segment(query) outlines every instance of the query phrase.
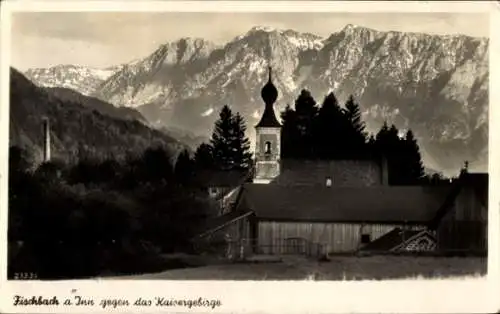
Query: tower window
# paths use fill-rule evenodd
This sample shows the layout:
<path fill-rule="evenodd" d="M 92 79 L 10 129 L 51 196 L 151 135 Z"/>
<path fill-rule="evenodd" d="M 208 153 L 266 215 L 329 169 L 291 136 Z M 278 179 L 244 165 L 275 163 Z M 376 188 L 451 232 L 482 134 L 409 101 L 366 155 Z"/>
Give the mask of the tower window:
<path fill-rule="evenodd" d="M 271 142 L 267 141 L 266 143 L 265 141 L 265 154 L 271 154 Z"/>
<path fill-rule="evenodd" d="M 332 185 L 332 181 L 331 177 L 327 177 L 326 180 L 326 185 L 327 187 L 331 187 Z"/>

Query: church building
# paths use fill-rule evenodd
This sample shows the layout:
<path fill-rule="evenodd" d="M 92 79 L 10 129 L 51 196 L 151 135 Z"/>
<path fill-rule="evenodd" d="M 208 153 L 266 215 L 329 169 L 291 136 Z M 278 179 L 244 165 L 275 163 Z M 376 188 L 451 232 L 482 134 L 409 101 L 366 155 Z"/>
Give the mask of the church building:
<path fill-rule="evenodd" d="M 214 241 L 218 238 L 225 238 L 237 243 L 241 254 L 303 254 L 316 255 L 368 251 L 423 250 L 447 249 L 446 243 L 453 243 L 453 250 L 486 250 L 487 200 L 488 175 L 465 174 L 448 184 L 440 186 L 417 185 L 411 186 L 394 186 L 388 184 L 388 168 L 385 160 L 333 160 L 329 161 L 307 160 L 287 160 L 281 158 L 281 125 L 277 118 L 273 107 L 278 97 L 278 91 L 272 81 L 272 73 L 270 67 L 268 80 L 262 89 L 261 95 L 265 105 L 261 119 L 256 126 L 255 163 L 251 182 L 240 182 L 231 190 L 230 197 L 220 214 L 209 221 L 197 241 Z M 471 241 L 452 241 L 458 233 L 462 233 L 462 237 Z M 443 233 L 446 239 L 440 242 Z M 466 237 L 467 232 L 474 233 Z"/>

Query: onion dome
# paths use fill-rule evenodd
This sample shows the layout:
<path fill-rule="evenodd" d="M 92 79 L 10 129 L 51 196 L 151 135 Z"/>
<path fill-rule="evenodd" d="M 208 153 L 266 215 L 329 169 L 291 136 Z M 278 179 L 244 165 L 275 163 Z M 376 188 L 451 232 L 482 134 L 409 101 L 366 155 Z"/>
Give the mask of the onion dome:
<path fill-rule="evenodd" d="M 262 89 L 261 92 L 261 96 L 265 104 L 265 108 L 264 112 L 260 121 L 255 127 L 281 127 L 281 125 L 278 121 L 276 117 L 274 112 L 273 105 L 277 99 L 278 95 L 278 91 L 272 82 L 272 69 L 273 68 L 269 67 L 269 77 L 268 81 Z"/>
<path fill-rule="evenodd" d="M 261 92 L 261 96 L 267 106 L 269 103 L 270 105 L 274 104 L 278 96 L 278 92 L 276 88 L 272 82 L 272 69 L 273 68 L 269 67 L 269 76 L 268 81 L 262 89 Z"/>

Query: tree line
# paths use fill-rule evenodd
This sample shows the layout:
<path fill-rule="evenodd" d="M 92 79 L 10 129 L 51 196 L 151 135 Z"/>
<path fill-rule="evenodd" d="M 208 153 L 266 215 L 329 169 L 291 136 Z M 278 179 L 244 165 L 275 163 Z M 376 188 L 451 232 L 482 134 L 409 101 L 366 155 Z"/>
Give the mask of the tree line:
<path fill-rule="evenodd" d="M 196 234 L 208 215 L 212 215 L 216 208 L 205 191 L 184 184 L 183 178 L 164 147 L 154 147 L 147 149 L 141 154 L 128 156 L 125 160 L 105 159 L 101 160 L 83 159 L 73 164 L 57 161 L 46 162 L 34 168 L 28 152 L 18 147 L 11 147 L 9 154 L 9 226 L 8 230 L 9 254 L 8 272 L 10 278 L 16 273 L 26 272 L 37 273 L 40 278 L 48 279 L 97 276 L 107 272 L 112 274 L 157 271 L 180 265 L 171 265 L 172 261 L 163 260 L 160 254 L 179 251 L 190 252 L 191 237 Z"/>
<path fill-rule="evenodd" d="M 360 107 L 352 95 L 342 107 L 333 92 L 329 93 L 319 105 L 308 90 L 302 90 L 295 102 L 293 107 L 289 105 L 281 112 L 282 128 L 281 142 L 282 146 L 282 159 L 326 160 L 347 159 L 386 159 L 389 169 L 389 184 L 402 185 L 422 183 L 428 179 L 425 175 L 419 147 L 416 139 L 412 131 L 408 130 L 402 134 L 394 124 L 389 126 L 386 122 L 375 135 L 369 135 L 362 117 Z M 228 106 L 224 106 L 221 111 L 209 143 L 203 143 L 198 147 L 191 163 L 198 169 L 216 169 L 220 170 L 248 168 L 253 164 L 248 137 L 245 136 L 246 127 L 245 122 L 239 113 L 233 114 Z M 187 160 L 187 156 L 182 157 Z"/>
<path fill-rule="evenodd" d="M 309 91 L 303 89 L 295 102 L 294 107 L 287 105 L 281 116 L 283 122 L 282 137 L 282 158 L 330 160 L 343 159 L 377 159 L 386 158 L 389 169 L 389 183 L 398 185 L 415 184 L 421 181 L 424 176 L 424 170 L 418 145 L 413 133 L 410 129 L 402 136 L 396 126 L 385 123 L 375 136 L 370 136 L 366 131 L 366 126 L 362 118 L 360 107 L 351 94 L 342 108 L 333 92 L 326 95 L 322 103 L 319 106 Z"/>

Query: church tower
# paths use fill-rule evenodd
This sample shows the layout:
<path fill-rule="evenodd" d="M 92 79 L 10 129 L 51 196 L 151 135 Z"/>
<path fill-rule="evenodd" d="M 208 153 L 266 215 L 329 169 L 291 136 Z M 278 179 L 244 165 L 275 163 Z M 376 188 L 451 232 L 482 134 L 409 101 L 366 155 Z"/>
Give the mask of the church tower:
<path fill-rule="evenodd" d="M 272 81 L 272 70 L 269 66 L 269 79 L 261 91 L 261 96 L 265 104 L 265 108 L 260 122 L 255 126 L 256 130 L 255 153 L 255 166 L 254 183 L 261 183 L 265 184 L 269 183 L 280 174 L 280 161 L 281 139 L 281 125 L 275 115 L 273 106 L 278 96 L 278 92 Z"/>

